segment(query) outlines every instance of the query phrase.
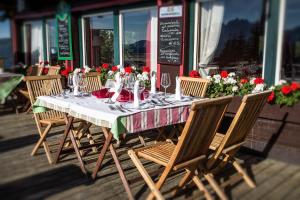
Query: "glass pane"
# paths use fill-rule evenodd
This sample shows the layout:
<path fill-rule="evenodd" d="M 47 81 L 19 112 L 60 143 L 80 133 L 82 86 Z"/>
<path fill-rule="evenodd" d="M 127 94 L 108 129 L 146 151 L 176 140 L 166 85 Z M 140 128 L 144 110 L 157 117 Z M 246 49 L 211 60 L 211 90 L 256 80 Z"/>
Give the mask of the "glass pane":
<path fill-rule="evenodd" d="M 146 66 L 144 65 L 150 66 L 150 55 L 151 21 L 151 9 L 146 10 L 136 11 L 125 12 L 123 15 L 123 50 L 124 66 L 129 65 L 137 67 Z"/>
<path fill-rule="evenodd" d="M 292 80 L 300 80 L 300 20 L 299 22 L 300 14 L 300 1 L 298 0 L 287 0 L 286 3 L 286 13 L 284 33 L 283 54 L 282 61 L 281 79 Z"/>
<path fill-rule="evenodd" d="M 46 21 L 47 40 L 47 50 L 48 62 L 51 64 L 49 65 L 54 65 L 58 64 L 57 49 L 56 32 L 56 24 L 55 19 L 50 19 Z"/>
<path fill-rule="evenodd" d="M 43 25 L 42 21 L 33 21 L 31 22 L 26 22 L 24 25 L 24 32 L 25 38 L 24 42 L 25 50 L 25 61 L 27 65 L 37 64 L 42 61 L 44 61 L 43 41 Z"/>
<path fill-rule="evenodd" d="M 260 76 L 262 69 L 264 34 L 264 0 L 256 0 L 248 1 L 246 6 L 244 1 L 236 0 L 216 0 L 214 1 L 208 1 L 200 4 L 200 41 L 198 58 L 201 65 L 218 67 L 222 70 L 234 71 L 242 76 L 255 74 Z"/>
<path fill-rule="evenodd" d="M 103 15 L 88 17 L 84 18 L 85 32 L 85 64 L 89 66 L 98 66 L 104 63 L 108 63 L 113 64 L 114 57 L 113 56 L 114 51 L 113 50 L 113 39 L 114 35 L 113 28 L 113 14 Z"/>

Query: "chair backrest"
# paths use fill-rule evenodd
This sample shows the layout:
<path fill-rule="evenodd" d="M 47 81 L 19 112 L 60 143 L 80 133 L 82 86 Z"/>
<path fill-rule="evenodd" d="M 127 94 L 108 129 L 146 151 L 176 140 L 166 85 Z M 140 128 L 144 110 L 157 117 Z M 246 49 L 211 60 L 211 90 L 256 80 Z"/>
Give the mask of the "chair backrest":
<path fill-rule="evenodd" d="M 206 155 L 213 138 L 222 119 L 228 105 L 231 101 L 233 97 L 228 95 L 227 97 L 223 97 L 195 102 L 192 104 L 190 113 L 187 121 L 178 142 L 172 155 L 169 164 L 174 165 L 182 163 L 196 158 L 203 155 Z"/>
<path fill-rule="evenodd" d="M 48 71 L 47 75 L 58 75 L 60 71 L 61 67 L 59 66 L 50 66 Z"/>
<path fill-rule="evenodd" d="M 43 67 L 41 66 L 37 66 L 33 65 L 35 66 L 29 66 L 26 71 L 26 76 L 38 76 L 42 75 L 43 69 Z"/>
<path fill-rule="evenodd" d="M 25 79 L 28 90 L 31 103 L 33 105 L 38 97 L 41 96 L 46 96 L 59 94 L 62 92 L 61 77 L 60 75 L 46 75 L 44 76 L 26 76 Z M 51 110 L 46 112 L 37 114 L 38 118 L 41 119 L 45 119 L 61 117 L 64 115 L 60 112 L 52 110 Z"/>
<path fill-rule="evenodd" d="M 206 91 L 208 87 L 209 81 L 208 79 L 201 78 L 183 77 L 179 77 L 180 81 L 180 85 L 184 95 L 199 97 L 204 97 L 206 93 Z"/>
<path fill-rule="evenodd" d="M 242 145 L 245 140 L 247 135 L 250 131 L 254 125 L 267 100 L 268 96 L 270 95 L 271 91 L 267 91 L 258 93 L 246 95 L 243 97 L 242 102 L 229 128 L 227 131 L 225 136 L 220 145 L 216 151 L 212 159 L 216 159 L 225 151 L 226 153 L 231 151 L 235 153 Z"/>
<path fill-rule="evenodd" d="M 86 92 L 90 92 L 98 90 L 100 90 L 102 87 L 100 76 L 101 75 L 97 72 L 90 72 L 86 74 L 87 84 L 86 88 L 84 89 Z"/>

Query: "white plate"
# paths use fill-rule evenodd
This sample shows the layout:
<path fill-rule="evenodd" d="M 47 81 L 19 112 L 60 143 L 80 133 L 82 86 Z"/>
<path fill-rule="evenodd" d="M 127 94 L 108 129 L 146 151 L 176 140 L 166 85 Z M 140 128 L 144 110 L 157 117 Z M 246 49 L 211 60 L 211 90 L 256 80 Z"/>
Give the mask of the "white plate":
<path fill-rule="evenodd" d="M 134 107 L 134 104 L 132 103 L 123 103 L 125 104 L 121 104 L 121 107 L 125 109 L 132 109 L 143 110 L 155 107 L 154 105 L 147 103 L 141 103 L 139 107 L 138 108 Z"/>
<path fill-rule="evenodd" d="M 192 97 L 186 96 L 182 96 L 181 100 L 177 100 L 176 101 L 175 96 L 168 96 L 170 97 L 166 97 L 165 100 L 165 101 L 170 102 L 184 102 L 191 101 L 194 99 Z"/>

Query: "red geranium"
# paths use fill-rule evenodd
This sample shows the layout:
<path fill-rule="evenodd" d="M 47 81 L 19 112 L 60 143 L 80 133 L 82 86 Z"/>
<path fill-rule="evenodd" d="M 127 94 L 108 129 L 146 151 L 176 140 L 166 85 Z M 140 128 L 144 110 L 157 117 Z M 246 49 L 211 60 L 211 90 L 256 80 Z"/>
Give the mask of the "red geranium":
<path fill-rule="evenodd" d="M 48 61 L 44 61 L 44 64 L 47 65 L 50 63 Z"/>
<path fill-rule="evenodd" d="M 286 85 L 284 85 L 283 87 L 282 85 L 281 92 L 285 95 L 287 95 L 291 93 L 292 92 L 292 88 L 290 86 Z"/>
<path fill-rule="evenodd" d="M 96 70 L 96 72 L 101 73 L 101 67 L 97 67 Z"/>
<path fill-rule="evenodd" d="M 71 72 L 73 67 L 69 66 L 70 67 L 67 67 L 59 73 L 62 74 L 60 75 L 67 77 L 70 72 Z"/>
<path fill-rule="evenodd" d="M 191 72 L 190 70 L 189 76 L 195 78 L 200 78 L 201 77 L 198 71 L 196 70 L 192 70 Z"/>
<path fill-rule="evenodd" d="M 41 61 L 40 60 L 39 65 L 42 65 L 43 63 L 43 61 Z"/>
<path fill-rule="evenodd" d="M 45 68 L 47 67 L 43 68 L 43 70 L 42 74 L 44 75 L 48 74 L 49 68 Z"/>
<path fill-rule="evenodd" d="M 243 84 L 248 83 L 248 79 L 244 78 L 240 80 L 240 83 Z"/>
<path fill-rule="evenodd" d="M 103 63 L 102 66 L 102 68 L 107 69 L 109 68 L 109 64 L 107 63 Z"/>
<path fill-rule="evenodd" d="M 221 75 L 222 78 L 227 78 L 228 76 L 228 72 L 226 71 L 221 71 L 220 75 Z"/>
<path fill-rule="evenodd" d="M 275 95 L 274 91 L 272 91 L 268 98 L 267 102 L 269 103 L 273 103 L 275 99 Z"/>
<path fill-rule="evenodd" d="M 124 68 L 125 72 L 129 74 L 132 73 L 132 68 L 133 67 L 129 66 Z"/>
<path fill-rule="evenodd" d="M 296 91 L 296 90 L 300 89 L 300 84 L 296 82 L 292 82 L 290 86 L 292 90 L 292 91 Z"/>
<path fill-rule="evenodd" d="M 118 67 L 116 66 L 114 66 L 110 69 L 114 72 L 118 70 Z"/>
<path fill-rule="evenodd" d="M 149 72 L 151 71 L 150 67 L 146 66 L 143 67 L 143 72 L 151 73 Z"/>
<path fill-rule="evenodd" d="M 255 80 L 254 78 L 254 83 L 257 84 L 263 84 L 264 83 L 264 79 L 260 78 L 256 78 Z"/>

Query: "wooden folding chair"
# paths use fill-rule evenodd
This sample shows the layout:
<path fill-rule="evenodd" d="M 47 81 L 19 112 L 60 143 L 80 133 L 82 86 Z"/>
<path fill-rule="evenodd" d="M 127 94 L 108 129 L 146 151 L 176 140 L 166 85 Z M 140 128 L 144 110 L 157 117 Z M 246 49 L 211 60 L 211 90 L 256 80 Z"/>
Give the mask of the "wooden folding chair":
<path fill-rule="evenodd" d="M 100 74 L 97 72 L 88 72 L 90 73 L 86 73 L 86 77 L 87 85 L 84 89 L 85 92 L 90 92 L 94 91 L 99 90 L 102 88 L 102 82 L 101 84 Z"/>
<path fill-rule="evenodd" d="M 58 75 L 60 71 L 61 67 L 59 66 L 50 66 L 48 71 L 47 75 Z"/>
<path fill-rule="evenodd" d="M 27 99 L 27 100 L 24 107 L 23 106 L 23 111 L 26 111 L 24 112 L 29 113 L 31 111 L 31 107 L 29 93 L 27 88 L 25 87 L 26 88 L 21 88 L 17 91 L 23 96 Z M 26 71 L 26 76 L 24 77 L 29 76 L 40 76 L 42 74 L 43 70 L 44 67 L 40 66 L 29 66 Z"/>
<path fill-rule="evenodd" d="M 206 92 L 209 84 L 209 80 L 207 79 L 201 78 L 197 78 L 187 77 L 181 76 L 180 78 L 179 76 L 180 82 L 180 86 L 182 90 L 184 95 L 198 97 L 205 97 Z M 173 137 L 181 132 L 182 132 L 184 124 L 179 124 L 175 126 L 176 128 L 172 130 L 168 137 L 171 138 L 175 138 Z M 164 134 L 164 128 L 160 129 L 158 134 L 156 138 L 156 141 L 162 140 L 162 138 L 165 138 L 166 140 L 166 136 Z M 145 143 L 144 139 L 139 136 L 141 142 L 145 147 Z"/>
<path fill-rule="evenodd" d="M 242 102 L 230 126 L 225 135 L 217 133 L 211 145 L 210 144 L 210 149 L 215 150 L 213 155 L 208 162 L 208 168 L 211 174 L 222 169 L 226 164 L 231 163 L 234 167 L 242 176 L 245 181 L 251 188 L 255 188 L 256 186 L 254 182 L 242 168 L 235 158 L 235 155 L 239 149 L 245 142 L 246 137 L 251 130 L 264 106 L 271 91 L 267 91 L 259 93 L 246 95 L 243 97 Z"/>
<path fill-rule="evenodd" d="M 203 175 L 202 171 L 206 162 L 206 156 L 211 142 L 215 134 L 228 105 L 232 99 L 231 95 L 226 97 L 218 98 L 211 100 L 204 100 L 192 103 L 190 114 L 177 144 L 177 145 L 170 142 L 163 142 L 138 149 L 128 151 L 128 154 L 150 188 L 151 192 L 147 199 L 151 199 L 155 196 L 158 199 L 164 199 L 160 191 L 160 190 L 170 172 L 184 169 L 186 173 L 179 183 L 177 189 L 182 187 L 187 184 L 192 179 L 196 185 L 205 195 L 209 199 L 213 199 L 205 187 L 198 176 L 199 175 Z M 140 161 L 140 157 L 154 162 L 165 167 L 163 172 L 158 181 L 155 184 Z M 222 199 L 226 199 L 225 195 L 222 191 L 218 191 L 218 193 Z"/>
<path fill-rule="evenodd" d="M 60 112 L 54 110 L 50 110 L 42 113 L 34 113 L 34 117 L 40 137 L 33 150 L 31 154 L 32 156 L 35 155 L 39 147 L 43 144 L 50 165 L 53 161 L 51 156 L 51 152 L 46 140 L 47 135 L 53 126 L 54 127 L 68 124 L 67 123 L 67 120 L 64 114 Z M 47 75 L 45 76 L 26 76 L 25 79 L 29 94 L 31 104 L 34 104 L 38 96 L 48 95 L 54 95 L 62 93 L 61 76 L 59 75 Z"/>
<path fill-rule="evenodd" d="M 209 80 L 207 79 L 201 78 L 197 78 L 187 77 L 181 76 L 180 78 L 179 76 L 180 82 L 180 86 L 182 90 L 184 95 L 199 97 L 204 97 L 206 93 L 207 87 L 208 89 Z"/>
<path fill-rule="evenodd" d="M 97 72 L 90 72 L 85 74 L 87 75 L 85 76 L 86 80 L 87 83 L 85 88 L 82 90 L 85 92 L 91 92 L 96 90 L 100 90 L 102 87 L 101 81 L 100 78 L 100 74 Z M 89 130 L 89 129 L 92 124 L 90 123 L 86 123 L 82 128 L 86 130 L 87 135 L 86 135 L 88 139 L 90 144 L 93 145 L 95 144 L 95 142 Z M 84 133 L 80 133 L 78 136 L 79 141 L 82 138 L 83 134 Z M 97 148 L 96 147 L 92 147 L 93 152 L 97 152 Z M 83 156 L 83 151 L 81 151 L 80 152 Z M 78 143 L 78 146 L 80 146 L 82 145 Z"/>

